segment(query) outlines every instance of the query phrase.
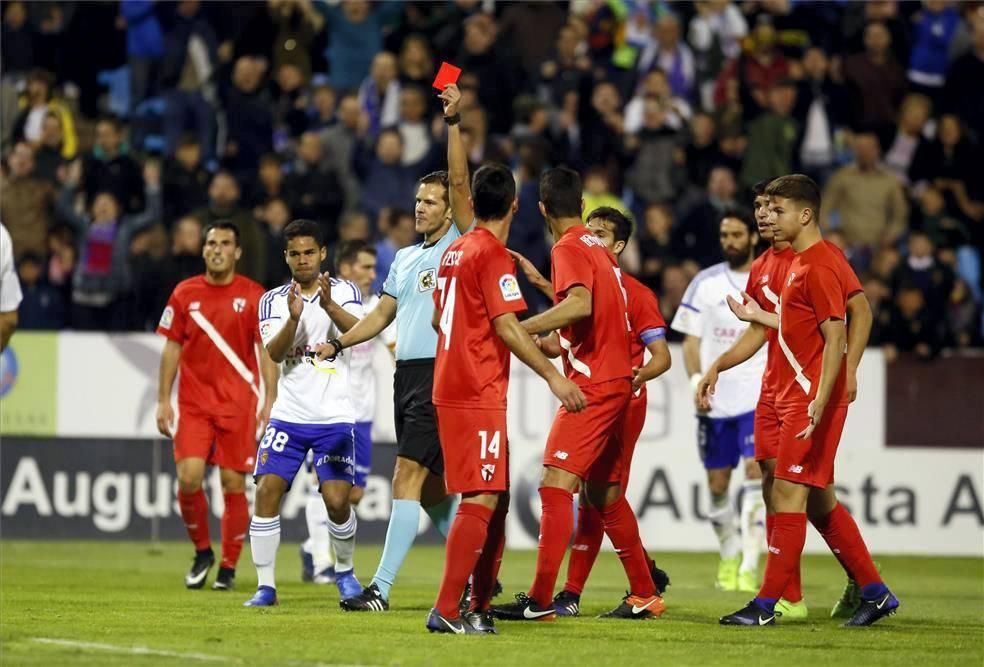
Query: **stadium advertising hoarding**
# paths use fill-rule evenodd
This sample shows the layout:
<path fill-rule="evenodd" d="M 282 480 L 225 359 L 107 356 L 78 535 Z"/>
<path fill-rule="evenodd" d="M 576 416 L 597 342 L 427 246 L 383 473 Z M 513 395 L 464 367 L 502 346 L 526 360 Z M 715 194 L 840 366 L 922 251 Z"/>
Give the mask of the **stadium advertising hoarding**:
<path fill-rule="evenodd" d="M 0 451 L 0 509 L 7 537 L 178 537 L 183 533 L 173 499 L 173 465 L 168 441 L 159 441 L 155 426 L 157 367 L 163 340 L 151 334 L 64 334 L 56 335 L 18 334 L 11 349 L 18 370 L 13 381 L 4 380 L 2 432 L 3 436 L 50 436 L 42 439 L 4 437 Z M 837 462 L 837 476 L 842 499 L 860 523 L 872 552 L 888 553 L 984 555 L 984 450 L 886 446 L 886 379 L 884 358 L 874 350 L 865 355 L 860 375 L 861 393 L 851 410 Z M 649 416 L 636 452 L 628 496 L 639 517 L 644 541 L 653 550 L 714 550 L 715 538 L 706 521 L 707 493 L 697 453 L 692 399 L 679 348 L 673 347 L 674 368 L 649 385 Z M 543 382 L 517 361 L 512 367 L 509 419 L 513 495 L 507 536 L 513 548 L 535 548 L 539 511 L 537 490 L 542 450 L 556 404 Z M 382 541 L 390 503 L 388 480 L 393 464 L 393 447 L 380 445 L 374 456 L 374 474 L 360 511 L 360 540 Z M 374 436 L 377 442 L 393 442 L 392 362 L 381 348 L 376 359 L 378 404 Z M 287 540 L 303 538 L 303 487 L 297 484 L 283 510 Z M 34 421 L 7 419 L 8 402 L 24 414 L 46 415 L 45 430 L 31 430 Z M 812 534 L 806 548 L 824 552 L 825 546 Z M 737 489 L 742 475 L 736 473 L 733 487 Z"/>

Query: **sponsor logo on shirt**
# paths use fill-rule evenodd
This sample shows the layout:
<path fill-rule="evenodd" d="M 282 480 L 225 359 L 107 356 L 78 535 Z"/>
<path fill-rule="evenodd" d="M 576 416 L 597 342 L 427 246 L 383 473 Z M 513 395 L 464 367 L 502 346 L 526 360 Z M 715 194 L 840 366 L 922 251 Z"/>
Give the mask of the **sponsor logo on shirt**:
<path fill-rule="evenodd" d="M 159 326 L 166 329 L 170 329 L 173 321 L 174 315 L 174 311 L 173 307 L 169 305 L 164 310 L 161 317 L 160 321 Z"/>
<path fill-rule="evenodd" d="M 431 268 L 420 271 L 417 275 L 417 286 L 419 292 L 424 292 L 433 291 L 436 287 L 436 269 Z"/>
<path fill-rule="evenodd" d="M 485 482 L 491 481 L 494 475 L 495 471 L 495 464 L 482 464 L 481 469 L 481 476 Z"/>
<path fill-rule="evenodd" d="M 244 312 L 246 306 L 247 300 L 242 297 L 238 297 L 233 299 L 232 305 L 234 312 L 239 313 Z"/>
<path fill-rule="evenodd" d="M 505 274 L 499 278 L 499 286 L 502 296 L 505 301 L 513 301 L 521 299 L 522 295 L 516 278 L 511 274 Z"/>

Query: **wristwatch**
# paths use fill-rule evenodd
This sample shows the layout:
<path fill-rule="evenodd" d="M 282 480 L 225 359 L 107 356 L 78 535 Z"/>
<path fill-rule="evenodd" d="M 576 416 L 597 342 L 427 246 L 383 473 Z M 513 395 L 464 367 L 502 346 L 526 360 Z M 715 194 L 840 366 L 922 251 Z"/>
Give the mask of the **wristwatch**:
<path fill-rule="evenodd" d="M 343 346 L 337 338 L 330 338 L 326 344 L 333 346 L 335 349 L 334 353 L 327 358 L 328 361 L 334 361 L 343 349 Z"/>

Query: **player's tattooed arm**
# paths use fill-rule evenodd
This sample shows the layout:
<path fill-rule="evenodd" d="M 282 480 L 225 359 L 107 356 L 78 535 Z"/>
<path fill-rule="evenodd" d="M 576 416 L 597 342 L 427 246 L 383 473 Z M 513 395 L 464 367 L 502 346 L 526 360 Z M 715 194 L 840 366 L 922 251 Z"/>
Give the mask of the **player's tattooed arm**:
<path fill-rule="evenodd" d="M 448 163 L 449 195 L 452 212 L 453 222 L 462 234 L 470 229 L 474 216 L 471 200 L 469 167 L 466 153 L 461 136 L 460 123 L 448 124 Z M 461 94 L 456 84 L 452 84 L 445 87 L 439 96 L 442 101 L 445 119 L 458 116 Z"/>
<path fill-rule="evenodd" d="M 318 278 L 319 290 L 319 303 L 332 321 L 342 333 L 347 332 L 359 322 L 359 318 L 347 311 L 331 298 L 331 291 L 330 274 L 327 271 Z"/>
<path fill-rule="evenodd" d="M 532 263 L 520 253 L 507 248 L 508 253 L 516 260 L 518 266 L 532 285 L 540 291 L 552 301 L 554 298 L 554 293 L 552 285 L 538 270 Z"/>
<path fill-rule="evenodd" d="M 173 437 L 172 432 L 175 422 L 173 408 L 171 404 L 171 395 L 174 381 L 177 374 L 182 348 L 181 344 L 170 339 L 166 341 L 161 358 L 159 372 L 159 381 L 158 404 L 156 419 L 158 431 L 165 437 Z"/>
<path fill-rule="evenodd" d="M 727 297 L 728 304 L 733 313 L 742 321 L 751 323 L 756 322 L 773 329 L 779 329 L 779 316 L 775 313 L 770 313 L 763 310 L 755 300 L 747 293 L 743 291 L 742 295 L 744 303 L 739 302 L 729 295 Z"/>
<path fill-rule="evenodd" d="M 873 318 L 869 302 L 863 292 L 857 292 L 848 299 L 847 304 L 848 327 L 847 338 L 847 386 L 848 398 L 851 403 L 856 399 L 858 390 L 857 371 L 863 354 L 868 342 L 872 326 Z"/>
<path fill-rule="evenodd" d="M 821 369 L 817 392 L 815 397 L 808 407 L 808 414 L 811 419 L 810 424 L 795 437 L 799 439 L 808 439 L 822 418 L 839 373 L 840 366 L 843 361 L 844 351 L 847 340 L 846 326 L 844 320 L 830 318 L 820 324 L 820 332 L 824 339 L 824 346 Z"/>
<path fill-rule="evenodd" d="M 633 368 L 633 388 L 637 390 L 649 381 L 658 377 L 668 370 L 671 366 L 671 358 L 669 348 L 665 340 L 655 340 L 647 344 L 647 348 L 651 355 L 648 363 L 641 367 Z"/>
<path fill-rule="evenodd" d="M 564 299 L 549 309 L 522 322 L 522 326 L 530 334 L 542 334 L 555 331 L 563 328 L 592 315 L 592 299 L 591 292 L 585 287 L 578 284 L 568 290 Z"/>
<path fill-rule="evenodd" d="M 287 294 L 288 318 L 277 334 L 272 337 L 265 347 L 271 359 L 278 364 L 283 362 L 293 344 L 297 328 L 304 304 L 299 285 L 293 280 Z"/>
<path fill-rule="evenodd" d="M 732 346 L 714 362 L 701 379 L 696 388 L 696 399 L 698 408 L 705 411 L 710 410 L 710 399 L 714 394 L 719 373 L 726 371 L 750 359 L 766 342 L 766 331 L 764 325 L 757 323 L 752 323 Z"/>

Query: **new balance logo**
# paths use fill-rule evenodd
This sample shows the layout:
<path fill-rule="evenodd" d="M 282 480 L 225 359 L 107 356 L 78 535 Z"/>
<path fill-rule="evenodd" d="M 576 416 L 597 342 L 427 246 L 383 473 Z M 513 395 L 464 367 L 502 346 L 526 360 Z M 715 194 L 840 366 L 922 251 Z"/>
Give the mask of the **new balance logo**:
<path fill-rule="evenodd" d="M 777 555 L 780 554 L 780 549 L 777 547 L 770 545 L 768 547 L 769 552 Z"/>
<path fill-rule="evenodd" d="M 556 458 L 563 461 L 568 459 L 569 454 L 563 451 L 559 451 L 554 454 L 554 458 Z"/>
<path fill-rule="evenodd" d="M 801 474 L 803 470 L 803 466 L 799 465 L 792 465 L 786 470 L 789 472 L 793 474 Z"/>

